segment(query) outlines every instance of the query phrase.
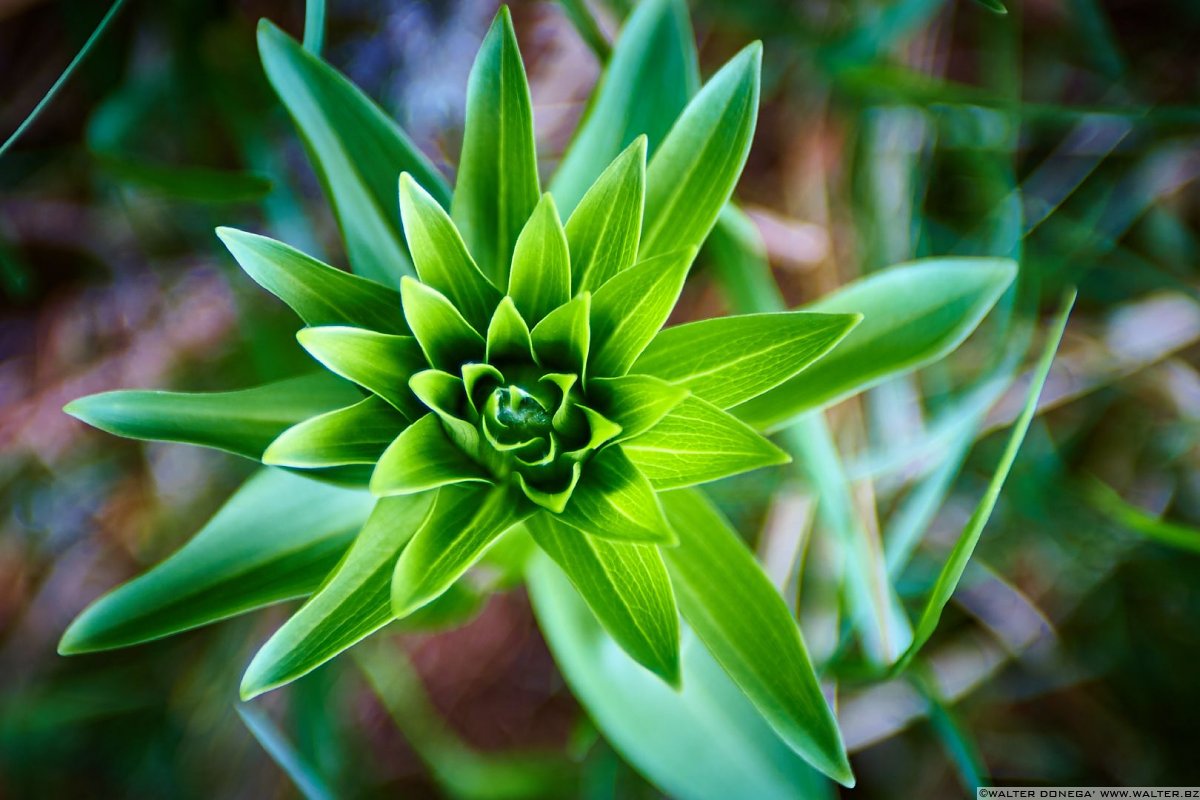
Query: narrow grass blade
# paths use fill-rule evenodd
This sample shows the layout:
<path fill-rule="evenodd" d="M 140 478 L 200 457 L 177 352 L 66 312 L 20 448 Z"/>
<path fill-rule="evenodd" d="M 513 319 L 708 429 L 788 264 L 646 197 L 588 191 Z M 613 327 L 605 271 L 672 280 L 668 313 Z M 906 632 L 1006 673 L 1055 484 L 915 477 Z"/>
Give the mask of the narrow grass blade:
<path fill-rule="evenodd" d="M 238 704 L 235 708 L 246 727 L 267 753 L 291 780 L 296 788 L 306 800 L 332 800 L 335 796 L 313 767 L 302 758 L 295 748 L 281 733 L 265 714 L 248 705 Z"/>
<path fill-rule="evenodd" d="M 1200 553 L 1200 529 L 1193 527 L 1160 519 L 1123 499 L 1115 490 L 1097 479 L 1091 479 L 1086 486 L 1086 496 L 1095 507 L 1115 522 L 1153 541 L 1173 548 Z"/>

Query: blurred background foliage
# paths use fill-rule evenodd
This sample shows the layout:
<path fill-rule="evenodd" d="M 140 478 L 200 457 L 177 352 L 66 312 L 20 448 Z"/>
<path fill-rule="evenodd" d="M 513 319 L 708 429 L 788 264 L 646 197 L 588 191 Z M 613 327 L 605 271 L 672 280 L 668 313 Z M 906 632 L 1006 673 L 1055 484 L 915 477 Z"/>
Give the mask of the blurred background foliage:
<path fill-rule="evenodd" d="M 1197 261 L 1200 245 L 1200 5 L 1188 0 L 1006 0 L 1005 16 L 971 0 L 702 0 L 690 3 L 703 66 L 717 65 L 754 37 L 765 41 L 763 113 L 739 194 L 787 302 L 797 305 L 886 264 L 930 254 L 1014 255 L 1022 264 L 1015 325 L 1077 283 L 1081 294 L 1037 418 L 991 524 L 920 671 L 884 684 L 842 683 L 838 711 L 859 781 L 854 797 L 960 797 L 972 783 L 1198 785 L 1200 633 L 1200 395 Z M 657 794 L 600 739 L 558 678 L 520 588 L 459 605 L 341 659 L 239 713 L 233 702 L 243 664 L 284 615 L 257 615 L 114 654 L 59 658 L 54 647 L 67 622 L 97 594 L 154 563 L 185 540 L 251 470 L 248 462 L 206 450 L 112 439 L 65 417 L 60 406 L 78 395 L 119 387 L 226 388 L 292 375 L 305 365 L 291 313 L 242 278 L 211 232 L 220 223 L 261 230 L 335 263 L 345 263 L 331 215 L 293 129 L 262 76 L 253 37 L 260 16 L 302 36 L 306 11 L 300 0 L 130 0 L 61 92 L 0 162 L 0 775 L 0 796 L 357 797 L 653 797 Z M 903 598 L 922 598 L 993 469 L 1027 384 L 1013 370 L 993 372 L 1003 313 L 947 361 L 836 407 L 829 415 L 865 522 L 880 539 Z M 458 151 L 467 70 L 496 4 L 482 0 L 333 0 L 326 10 L 323 54 L 398 118 L 426 153 L 450 173 Z M 828 609 L 830 553 L 813 531 L 814 493 L 779 470 L 719 484 L 714 491 L 794 603 L 815 656 L 838 675 L 840 628 Z M 512 7 L 530 75 L 544 176 L 559 159 L 628 1 L 517 2 Z M 88 38 L 109 6 L 81 0 L 0 0 L 0 137 L 17 128 Z M 718 236 L 690 280 L 677 318 L 701 318 L 735 308 L 748 292 Z"/>

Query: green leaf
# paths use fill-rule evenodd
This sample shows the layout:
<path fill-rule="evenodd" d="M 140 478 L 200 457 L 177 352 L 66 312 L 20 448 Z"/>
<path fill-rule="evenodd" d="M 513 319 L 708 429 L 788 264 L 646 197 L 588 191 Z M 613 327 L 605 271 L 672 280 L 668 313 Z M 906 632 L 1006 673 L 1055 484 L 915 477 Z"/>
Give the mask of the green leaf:
<path fill-rule="evenodd" d="M 489 478 L 480 466 L 468 458 L 447 436 L 437 414 L 429 413 L 402 432 L 380 457 L 370 482 L 371 492 L 377 496 L 386 496 L 408 494 L 460 482 L 490 482 Z"/>
<path fill-rule="evenodd" d="M 466 387 L 463 379 L 445 372 L 431 369 L 416 374 L 410 380 L 410 387 L 423 404 L 438 415 L 447 434 L 463 452 L 474 455 L 479 454 L 480 436 L 475 425 L 466 421 L 467 407 Z"/>
<path fill-rule="evenodd" d="M 602 414 L 623 428 L 617 442 L 635 437 L 654 427 L 669 412 L 688 396 L 688 390 L 647 375 L 628 375 L 616 378 L 594 378 L 589 383 L 588 396 Z"/>
<path fill-rule="evenodd" d="M 268 446 L 262 458 L 264 464 L 306 469 L 354 464 L 374 464 L 396 436 L 408 423 L 407 419 L 379 397 L 371 396 L 354 405 L 310 418 L 286 430 Z"/>
<path fill-rule="evenodd" d="M 560 520 L 588 534 L 617 540 L 661 544 L 674 544 L 675 536 L 668 526 L 656 495 L 651 485 L 626 456 L 619 445 L 612 445 L 603 449 L 588 461 L 565 509 L 559 516 Z"/>
<path fill-rule="evenodd" d="M 277 470 L 263 470 L 247 481 L 186 545 L 148 572 L 111 591 L 88 607 L 69 627 L 58 646 L 61 654 L 73 654 L 126 646 L 167 636 L 313 591 L 338 560 L 369 513 L 373 501 L 367 493 L 335 487 Z"/>
<path fill-rule="evenodd" d="M 112 153 L 94 152 L 91 157 L 103 171 L 120 181 L 146 191 L 197 203 L 242 203 L 260 200 L 272 191 L 272 181 L 266 176 L 255 172 L 224 170 L 157 162 L 146 158 L 133 158 Z"/>
<path fill-rule="evenodd" d="M 532 329 L 531 336 L 537 363 L 544 368 L 582 376 L 587 362 L 591 339 L 590 318 L 592 298 L 590 293 L 584 292 L 549 314 Z"/>
<path fill-rule="evenodd" d="M 353 275 L 325 264 L 285 244 L 266 237 L 230 228 L 217 228 L 217 234 L 246 273 L 261 286 L 285 302 L 309 325 L 348 325 L 392 333 L 407 333 L 407 328 L 400 307 L 400 297 L 396 291 L 367 279 Z"/>
<path fill-rule="evenodd" d="M 487 329 L 486 356 L 489 363 L 512 359 L 520 363 L 527 363 L 532 356 L 532 341 L 529 328 L 511 297 L 505 297 L 498 306 Z"/>
<path fill-rule="evenodd" d="M 691 632 L 685 629 L 681 651 L 683 690 L 674 690 L 635 662 L 608 637 L 560 569 L 546 555 L 534 559 L 527 571 L 527 585 L 539 626 L 571 690 L 615 749 L 667 796 L 700 800 L 751 798 L 758 800 L 832 799 L 829 785 L 778 737 Z"/>
<path fill-rule="evenodd" d="M 468 81 L 465 130 L 457 181 L 451 208 L 453 219 L 484 272 L 501 286 L 506 285 L 514 244 L 537 202 L 540 194 L 531 102 L 526 76 L 508 8 L 502 6 L 479 50 Z"/>
<path fill-rule="evenodd" d="M 338 375 L 361 386 L 384 399 L 411 420 L 415 420 L 425 413 L 424 407 L 408 389 L 408 377 L 428 367 L 423 351 L 414 337 L 379 333 L 359 328 L 339 326 L 303 328 L 296 335 L 302 347 L 328 369 Z"/>
<path fill-rule="evenodd" d="M 830 354 L 782 385 L 733 409 L 733 413 L 758 429 L 776 430 L 802 412 L 831 404 L 895 375 L 907 372 L 941 358 L 957 347 L 974 330 L 1016 276 L 1016 265 L 1011 260 L 984 258 L 943 258 L 913 262 L 888 268 L 850 285 L 807 307 L 807 310 L 829 313 L 861 313 L 865 319 Z"/>
<path fill-rule="evenodd" d="M 663 325 L 674 306 L 696 252 L 694 247 L 644 260 L 615 276 L 597 290 L 592 301 L 590 320 L 592 344 L 588 359 L 588 374 L 600 377 L 616 377 L 625 373 Z"/>
<path fill-rule="evenodd" d="M 422 282 L 445 295 L 477 330 L 485 329 L 502 295 L 480 271 L 448 214 L 409 174 L 400 175 L 400 206 L 404 228 L 418 276 Z"/>
<path fill-rule="evenodd" d="M 401 293 L 405 317 L 429 363 L 435 368 L 456 370 L 463 362 L 482 359 L 485 354 L 485 341 L 446 297 L 436 290 L 410 278 L 404 278 L 401 282 Z"/>
<path fill-rule="evenodd" d="M 560 4 L 564 13 L 585 43 L 601 63 L 605 62 L 611 54 L 611 48 L 596 19 L 583 0 L 560 0 Z"/>
<path fill-rule="evenodd" d="M 535 325 L 550 312 L 567 302 L 572 296 L 572 269 L 567 239 L 552 197 L 545 193 L 520 233 L 514 248 L 508 290 L 522 316 L 531 324 Z"/>
<path fill-rule="evenodd" d="M 247 700 L 301 677 L 353 645 L 393 619 L 390 598 L 390 585 L 397 557 L 431 512 L 435 492 L 379 500 L 348 552 L 321 587 L 258 651 L 244 673 L 240 689 L 242 699 Z"/>
<path fill-rule="evenodd" d="M 695 396 L 689 396 L 681 401 L 652 428 L 642 435 L 624 442 L 623 446 L 628 456 L 658 490 L 689 486 L 768 466 L 786 463 L 790 460 L 788 455 L 748 426 L 715 406 Z"/>
<path fill-rule="evenodd" d="M 611 161 L 640 134 L 648 136 L 648 152 L 653 152 L 699 86 L 699 71 L 692 30 L 685 0 L 645 0 L 637 5 L 628 18 L 614 47 L 611 59 L 589 103 L 589 109 L 553 179 L 551 189 L 562 211 L 569 214 Z"/>
<path fill-rule="evenodd" d="M 636 259 L 641 232 L 645 189 L 646 137 L 641 135 L 613 161 L 588 190 L 568 220 L 565 233 L 569 245 L 573 291 L 594 290 L 633 264 Z"/>
<path fill-rule="evenodd" d="M 1173 548 L 1200 553 L 1200 530 L 1194 527 L 1158 518 L 1140 507 L 1125 500 L 1111 487 L 1096 478 L 1089 478 L 1085 487 L 1087 497 L 1091 504 L 1115 522 L 1155 542 Z"/>
<path fill-rule="evenodd" d="M 732 528 L 699 491 L 665 492 L 661 497 L 667 515 L 680 540 L 680 546 L 663 551 L 684 617 L 719 663 L 780 737 L 822 772 L 846 786 L 855 785 L 837 723 L 824 698 L 799 629 L 785 602 Z"/>
<path fill-rule="evenodd" d="M 432 514 L 401 555 L 396 565 L 391 587 L 392 606 L 396 617 L 402 618 L 438 597 L 476 562 L 496 539 L 535 510 L 514 488 L 506 485 L 492 486 L 449 486 L 439 489 Z"/>
<path fill-rule="evenodd" d="M 917 653 L 932 636 L 940 620 L 942 612 L 954 593 L 993 510 L 1037 409 L 1037 404 L 1062 338 L 1076 295 L 1072 289 L 1065 298 L 1054 322 L 1033 376 L 1024 407 L 1014 425 L 1008 441 L 986 490 L 956 542 L 932 590 L 917 624 L 912 642 L 907 650 L 894 666 L 892 672 L 897 674 L 907 667 Z"/>
<path fill-rule="evenodd" d="M 688 105 L 650 161 L 646 175 L 645 219 L 639 253 L 639 258 L 647 258 L 687 247 L 700 247 L 731 195 L 747 158 L 757 119 L 762 46 L 756 42 L 746 47 L 715 74 Z"/>
<path fill-rule="evenodd" d="M 526 524 L 537 543 L 563 570 L 608 632 L 632 658 L 674 686 L 679 687 L 679 619 L 671 584 L 657 546 L 613 541 L 585 534 L 559 522 L 550 514 L 540 513 L 531 518 Z"/>
<path fill-rule="evenodd" d="M 285 773 L 306 800 L 332 800 L 336 796 L 329 788 L 311 764 L 307 762 L 264 713 L 247 705 L 236 705 L 236 709 L 245 726 L 272 759 Z"/>
<path fill-rule="evenodd" d="M 359 400 L 361 396 L 349 385 L 326 373 L 318 373 L 237 391 L 208 393 L 189 393 L 143 390 L 112 391 L 76 399 L 63 407 L 66 413 L 108 433 L 129 438 L 175 442 L 210 447 L 258 460 L 269 444 L 285 430 L 304 420 Z"/>
<path fill-rule="evenodd" d="M 696 396 L 724 410 L 762 394 L 794 376 L 834 348 L 861 319 L 861 315 L 800 312 L 781 312 L 716 318 L 667 328 L 658 333 L 632 367 L 631 372 L 648 374 L 687 388 Z"/>
<path fill-rule="evenodd" d="M 400 172 L 409 172 L 445 206 L 451 195 L 441 176 L 390 117 L 341 74 L 307 51 L 265 19 L 259 26 L 258 37 L 260 53 L 266 75 L 298 127 L 337 218 L 354 270 L 367 277 L 394 285 L 400 276 L 412 272 L 400 225 L 395 181 Z"/>

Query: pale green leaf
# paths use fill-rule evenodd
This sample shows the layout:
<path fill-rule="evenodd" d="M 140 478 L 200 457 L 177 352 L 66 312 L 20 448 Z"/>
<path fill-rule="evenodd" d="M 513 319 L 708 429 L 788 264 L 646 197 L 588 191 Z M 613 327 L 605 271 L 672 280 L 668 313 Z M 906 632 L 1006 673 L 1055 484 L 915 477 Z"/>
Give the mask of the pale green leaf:
<path fill-rule="evenodd" d="M 625 374 L 665 322 L 674 306 L 696 252 L 693 247 L 644 260 L 616 275 L 596 291 L 591 303 L 591 346 L 588 358 L 588 375 L 598 377 L 615 377 Z"/>
<path fill-rule="evenodd" d="M 615 275 L 631 266 L 636 259 L 642 226 L 645 184 L 646 137 L 641 135 L 613 161 L 586 193 L 567 222 L 565 234 L 569 244 L 572 285 L 576 293 L 586 290 L 593 291 Z"/>
<path fill-rule="evenodd" d="M 518 237 L 513 253 L 508 292 L 526 321 L 534 326 L 549 313 L 567 302 L 572 295 L 572 268 L 566 235 L 551 195 L 545 193 Z"/>
<path fill-rule="evenodd" d="M 258 651 L 244 673 L 240 689 L 242 698 L 246 700 L 295 680 L 329 660 L 393 619 L 390 598 L 390 585 L 397 558 L 404 547 L 421 526 L 432 509 L 435 492 L 380 499 L 345 556 L 321 587 Z"/>
<path fill-rule="evenodd" d="M 828 784 L 779 738 L 691 632 L 685 629 L 681 648 L 682 690 L 675 690 L 636 663 L 606 634 L 561 570 L 545 555 L 534 559 L 527 573 L 527 584 L 539 626 L 570 689 L 615 749 L 667 796 L 697 800 L 752 798 L 756 800 L 833 800 Z"/>
<path fill-rule="evenodd" d="M 502 6 L 479 50 L 469 78 L 463 147 L 451 209 L 454 220 L 483 272 L 501 286 L 506 285 L 515 240 L 538 202 L 540 194 L 531 104 L 526 75 L 508 9 Z"/>
<path fill-rule="evenodd" d="M 396 616 L 402 618 L 438 597 L 477 561 L 495 540 L 535 510 L 514 488 L 506 485 L 488 486 L 465 485 L 439 488 L 433 512 L 397 561 L 391 587 L 392 608 Z"/>
<path fill-rule="evenodd" d="M 748 426 L 711 404 L 693 395 L 684 399 L 647 432 L 622 444 L 627 455 L 657 490 L 689 486 L 768 466 L 788 463 L 788 455 Z"/>
<path fill-rule="evenodd" d="M 461 450 L 469 454 L 479 454 L 480 436 L 476 426 L 466 421 L 468 415 L 466 387 L 463 379 L 445 372 L 431 369 L 416 374 L 410 380 L 410 388 L 423 404 L 438 415 L 447 434 Z"/>
<path fill-rule="evenodd" d="M 378 461 L 370 483 L 371 492 L 377 496 L 411 494 L 453 483 L 466 482 L 491 482 L 482 468 L 466 456 L 448 437 L 437 415 L 431 412 L 406 429 L 389 445 Z"/>
<path fill-rule="evenodd" d="M 374 464 L 399 432 L 408 425 L 408 420 L 385 401 L 375 396 L 371 396 L 353 405 L 310 418 L 286 430 L 268 446 L 262 458 L 264 464 L 305 469 L 356 464 Z"/>
<path fill-rule="evenodd" d="M 290 246 L 266 237 L 230 228 L 217 228 L 217 234 L 246 273 L 260 285 L 289 305 L 309 325 L 348 325 L 391 333 L 407 333 L 407 328 L 400 307 L 400 296 L 396 291 L 373 281 L 340 270 L 323 263 Z"/>
<path fill-rule="evenodd" d="M 588 461 L 567 505 L 559 519 L 584 533 L 618 540 L 671 545 L 676 540 L 664 517 L 657 497 L 651 485 L 623 452 L 620 445 L 612 445 L 603 449 Z"/>
<path fill-rule="evenodd" d="M 652 376 L 632 374 L 616 378 L 594 378 L 589 382 L 588 397 L 603 415 L 622 428 L 618 442 L 638 436 L 656 425 L 689 394 L 687 389 L 666 382 Z"/>
<path fill-rule="evenodd" d="M 667 328 L 658 333 L 631 368 L 631 372 L 651 375 L 687 388 L 696 396 L 724 409 L 753 398 L 788 380 L 833 349 L 861 319 L 859 315 L 800 312 L 782 312 L 716 318 Z"/>
<path fill-rule="evenodd" d="M 259 26 L 258 38 L 260 53 L 266 75 L 296 123 L 335 212 L 353 268 L 362 275 L 394 285 L 400 276 L 412 272 L 401 229 L 395 185 L 398 174 L 408 171 L 445 206 L 451 196 L 441 176 L 390 117 L 341 74 L 303 48 L 265 19 Z"/>
<path fill-rule="evenodd" d="M 480 271 L 450 217 L 431 195 L 406 172 L 400 176 L 399 188 L 400 206 L 404 229 L 420 281 L 446 296 L 476 330 L 484 330 L 502 295 Z"/>
<path fill-rule="evenodd" d="M 679 536 L 680 546 L 663 551 L 684 617 L 732 679 L 784 741 L 824 773 L 847 786 L 853 786 L 854 780 L 836 721 L 825 700 L 798 627 L 785 602 L 729 524 L 697 490 L 664 493 L 661 498 L 670 521 Z"/>
<path fill-rule="evenodd" d="M 864 319 L 831 353 L 787 382 L 734 408 L 733 413 L 758 429 L 776 430 L 802 412 L 828 405 L 888 378 L 938 360 L 957 347 L 977 326 L 1016 276 L 1016 264 L 1006 259 L 976 258 L 939 258 L 898 265 L 864 278 L 807 307 L 808 310 L 826 313 L 861 313 Z"/>
<path fill-rule="evenodd" d="M 409 390 L 408 381 L 410 376 L 429 367 L 423 352 L 414 337 L 379 333 L 359 328 L 339 326 L 304 328 L 296 334 L 300 345 L 329 370 L 381 397 L 412 421 L 424 414 L 424 407 Z"/>
<path fill-rule="evenodd" d="M 531 332 L 533 347 L 538 364 L 544 368 L 577 375 L 583 375 L 591 342 L 590 318 L 592 298 L 590 293 L 585 292 L 552 312 L 536 325 Z"/>
<path fill-rule="evenodd" d="M 731 196 L 748 155 L 757 119 L 762 46 L 756 42 L 745 48 L 714 75 L 687 106 L 649 163 L 646 175 L 645 219 L 639 253 L 639 258 L 646 258 L 702 244 Z"/>
<path fill-rule="evenodd" d="M 486 357 L 491 364 L 512 360 L 518 363 L 528 363 L 532 356 L 532 341 L 529 327 L 511 297 L 505 297 L 498 306 L 487 328 Z"/>
<path fill-rule="evenodd" d="M 657 546 L 615 541 L 589 535 L 557 521 L 552 514 L 539 513 L 525 523 L 538 544 L 561 567 L 607 631 L 633 659 L 674 686 L 679 686 L 679 619 L 671 584 Z"/>
<path fill-rule="evenodd" d="M 61 653 L 72 654 L 126 646 L 167 636 L 313 591 L 335 565 L 370 512 L 374 500 L 365 492 L 334 487 L 278 470 L 263 470 L 246 482 L 186 545 L 148 572 L 120 586 L 93 603 L 70 625 L 58 647 Z"/>
<path fill-rule="evenodd" d="M 429 363 L 436 368 L 448 370 L 457 370 L 463 362 L 483 359 L 485 352 L 485 341 L 446 297 L 436 290 L 410 278 L 405 278 L 400 282 L 405 317 Z"/>

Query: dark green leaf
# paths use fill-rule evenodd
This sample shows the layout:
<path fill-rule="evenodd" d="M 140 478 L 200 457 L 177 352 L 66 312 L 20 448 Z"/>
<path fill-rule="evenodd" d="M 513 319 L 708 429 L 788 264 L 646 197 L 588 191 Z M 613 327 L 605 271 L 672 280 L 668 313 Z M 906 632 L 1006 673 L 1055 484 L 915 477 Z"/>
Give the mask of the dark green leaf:
<path fill-rule="evenodd" d="M 439 370 L 426 370 L 413 376 L 410 380 L 410 388 L 423 404 L 438 415 L 446 432 L 464 453 L 475 454 L 479 453 L 480 437 L 477 427 L 464 419 L 468 414 L 465 382 L 462 378 Z"/>
<path fill-rule="evenodd" d="M 627 454 L 657 490 L 689 486 L 768 466 L 788 463 L 789 456 L 748 426 L 709 403 L 693 395 L 681 401 L 649 431 L 622 444 Z"/>
<path fill-rule="evenodd" d="M 435 492 L 379 500 L 348 552 L 321 587 L 258 651 L 244 673 L 240 690 L 243 699 L 247 700 L 299 678 L 337 655 L 391 620 L 390 584 L 396 561 L 401 551 L 424 522 L 432 508 Z"/>
<path fill-rule="evenodd" d="M 306 469 L 354 464 L 374 464 L 399 432 L 408 425 L 407 419 L 381 398 L 370 396 L 357 404 L 310 418 L 286 430 L 268 446 L 262 458 L 264 464 Z"/>
<path fill-rule="evenodd" d="M 408 389 L 408 377 L 428 367 L 424 354 L 414 337 L 379 333 L 365 329 L 339 326 L 304 328 L 296 334 L 299 343 L 315 358 L 331 371 L 380 396 L 412 421 L 424 414 L 424 407 Z"/>
<path fill-rule="evenodd" d="M 679 686 L 679 619 L 670 581 L 657 546 L 613 541 L 588 535 L 557 521 L 552 514 L 540 513 L 526 523 L 538 545 L 558 563 L 608 632 L 632 658 L 674 686 Z"/>
<path fill-rule="evenodd" d="M 616 378 L 594 378 L 589 383 L 588 398 L 596 404 L 599 411 L 622 428 L 618 441 L 636 437 L 653 427 L 688 395 L 688 390 L 647 375 L 628 375 Z"/>
<path fill-rule="evenodd" d="M 411 494 L 453 483 L 466 482 L 490 482 L 489 478 L 480 466 L 468 458 L 447 436 L 437 415 L 430 412 L 401 433 L 382 455 L 371 478 L 370 489 L 377 496 Z"/>
<path fill-rule="evenodd" d="M 483 358 L 485 354 L 485 341 L 446 297 L 436 290 L 410 278 L 404 278 L 401 282 L 401 292 L 405 317 L 429 363 L 436 368 L 456 371 L 462 363 Z"/>
<path fill-rule="evenodd" d="M 348 325 L 391 333 L 407 333 L 400 307 L 400 295 L 392 289 L 327 265 L 283 243 L 258 235 L 230 228 L 218 228 L 217 233 L 245 272 L 259 284 L 285 302 L 309 325 Z"/>
<path fill-rule="evenodd" d="M 366 492 L 342 489 L 277 470 L 265 470 L 250 479 L 186 545 L 156 567 L 98 599 L 70 625 L 58 647 L 61 653 L 70 654 L 122 647 L 167 636 L 313 591 L 341 556 L 370 512 L 374 500 Z"/>
<path fill-rule="evenodd" d="M 781 737 L 815 767 L 846 786 L 855 784 L 837 723 L 824 698 L 799 629 L 786 604 L 732 528 L 698 491 L 667 492 L 661 496 L 668 517 L 680 540 L 679 547 L 667 549 L 664 553 L 684 616 L 719 663 Z"/>
<path fill-rule="evenodd" d="M 641 135 L 615 159 L 588 190 L 568 220 L 565 233 L 569 244 L 572 285 L 576 293 L 586 290 L 593 291 L 615 275 L 631 266 L 636 259 L 642 224 L 645 184 L 646 137 Z"/>
<path fill-rule="evenodd" d="M 464 138 L 456 186 L 451 207 L 452 216 L 480 267 L 500 286 L 506 285 L 515 240 L 537 203 L 540 194 L 531 104 L 525 71 L 507 6 L 501 8 L 481 46 L 468 81 Z"/>
<path fill-rule="evenodd" d="M 662 544 L 673 544 L 676 538 L 666 522 L 656 495 L 649 482 L 628 459 L 618 444 L 603 449 L 587 462 L 580 480 L 559 519 L 584 533 L 618 540 Z"/>
<path fill-rule="evenodd" d="M 829 352 L 861 319 L 860 315 L 783 312 L 717 318 L 667 328 L 658 333 L 632 367 L 630 372 L 648 374 L 687 388 L 696 396 L 724 409 L 755 397 L 786 381 Z"/>
<path fill-rule="evenodd" d="M 674 306 L 696 252 L 694 247 L 645 260 L 616 275 L 596 291 L 591 308 L 591 347 L 588 359 L 588 376 L 615 377 L 625 373 L 663 325 Z"/>
<path fill-rule="evenodd" d="M 583 375 L 588 356 L 591 336 L 590 330 L 591 294 L 584 292 L 548 315 L 534 327 L 531 333 L 533 348 L 539 365 L 545 368 L 578 375 Z"/>
<path fill-rule="evenodd" d="M 155 162 L 144 158 L 134 158 L 107 153 L 95 153 L 92 157 L 104 171 L 123 182 L 154 193 L 199 203 L 241 203 L 259 200 L 271 192 L 272 184 L 269 178 L 261 174 Z"/>
<path fill-rule="evenodd" d="M 518 237 L 513 254 L 508 291 L 525 320 L 534 326 L 552 311 L 567 302 L 572 294 L 572 269 L 566 236 L 551 195 L 545 193 Z"/>

